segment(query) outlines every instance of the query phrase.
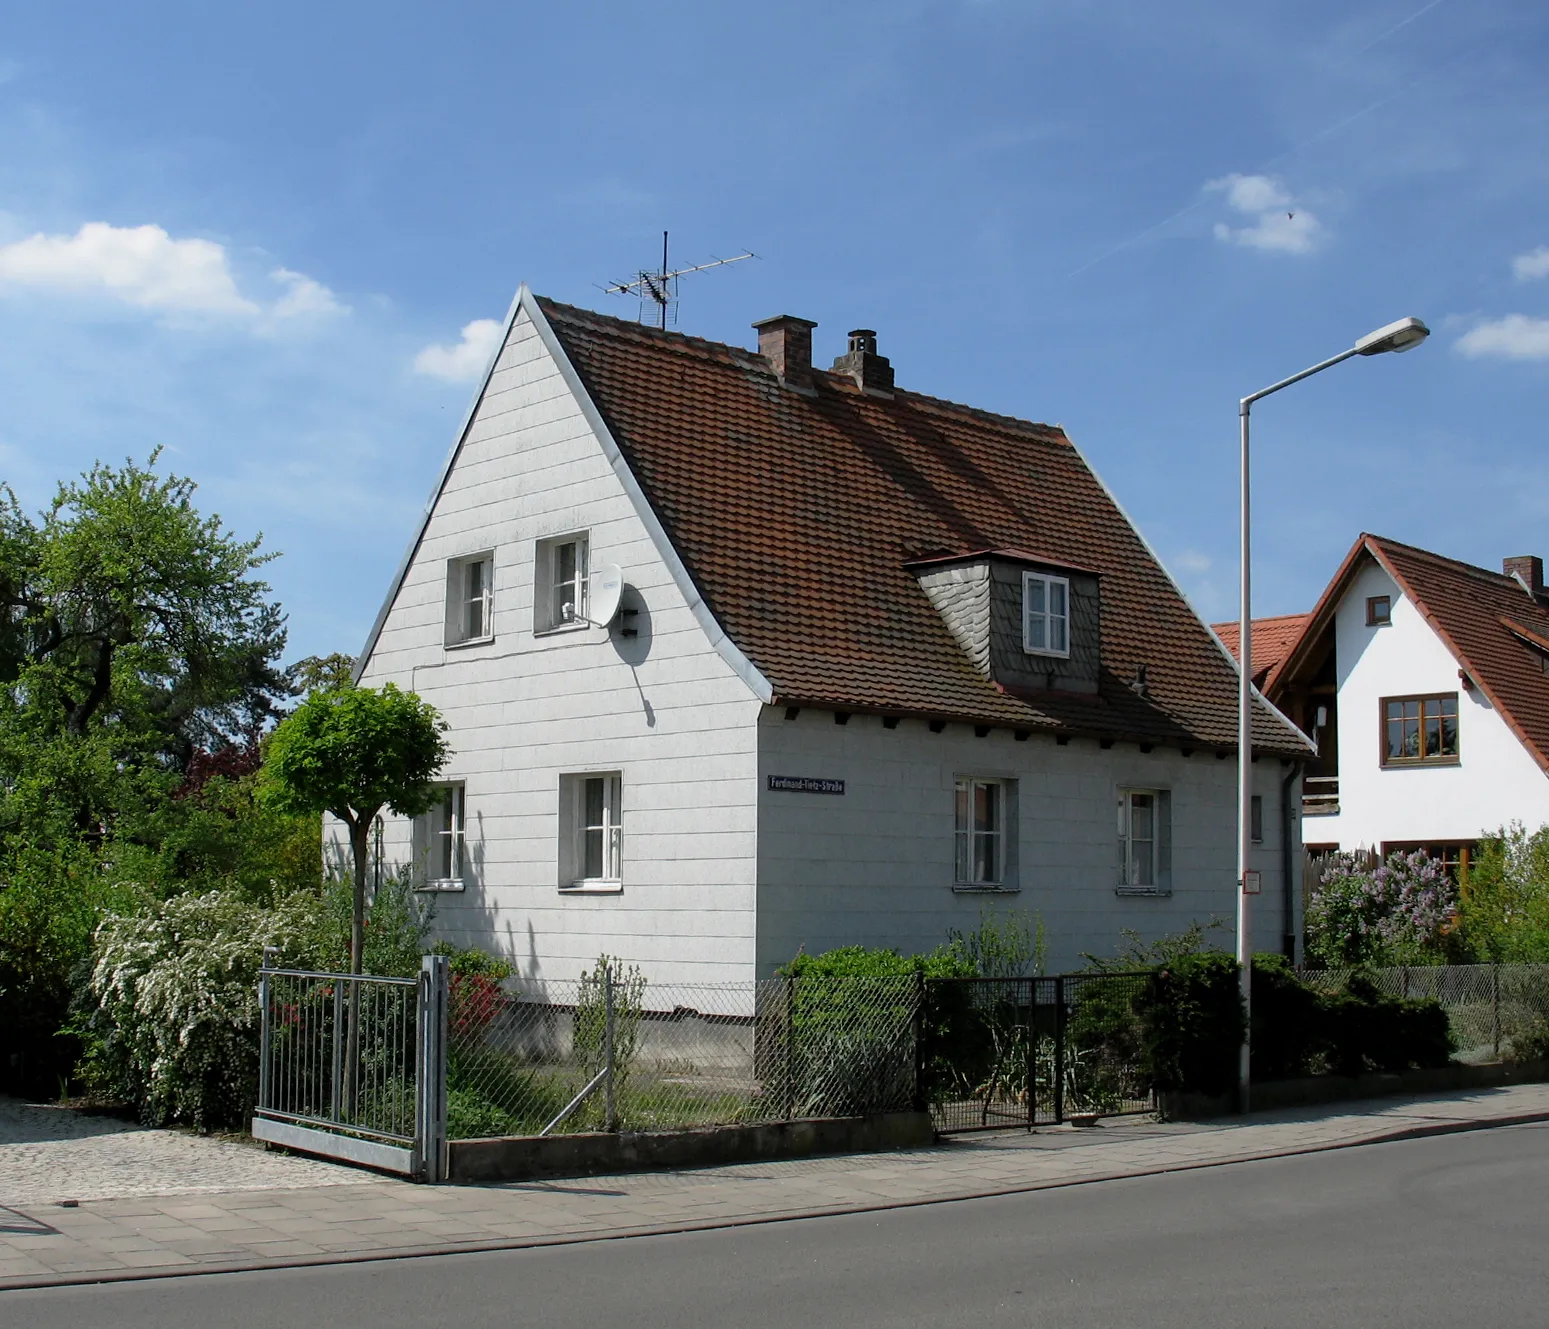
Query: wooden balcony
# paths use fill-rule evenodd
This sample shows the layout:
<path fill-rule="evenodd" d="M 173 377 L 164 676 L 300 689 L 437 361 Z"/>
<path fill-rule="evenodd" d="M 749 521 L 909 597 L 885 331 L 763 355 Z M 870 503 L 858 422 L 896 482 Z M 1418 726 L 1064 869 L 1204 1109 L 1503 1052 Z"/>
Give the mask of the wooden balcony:
<path fill-rule="evenodd" d="M 1338 776 L 1308 776 L 1303 779 L 1302 808 L 1304 816 L 1334 815 L 1340 812 Z"/>

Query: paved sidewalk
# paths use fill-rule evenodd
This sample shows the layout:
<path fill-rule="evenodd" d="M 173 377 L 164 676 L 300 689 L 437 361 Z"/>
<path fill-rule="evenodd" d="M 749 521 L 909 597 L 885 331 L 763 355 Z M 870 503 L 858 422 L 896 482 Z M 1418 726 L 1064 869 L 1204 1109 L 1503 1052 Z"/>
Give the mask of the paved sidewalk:
<path fill-rule="evenodd" d="M 937 1147 L 896 1153 L 747 1164 L 710 1169 L 485 1186 L 420 1186 L 337 1170 L 351 1184 L 83 1202 L 77 1207 L 32 1203 L 0 1208 L 0 1289 L 530 1246 L 697 1229 L 964 1199 L 1226 1164 L 1483 1127 L 1549 1120 L 1549 1085 L 1526 1085 L 1494 1090 L 1283 1112 L 1203 1124 L 1116 1121 L 1101 1127 L 963 1137 Z M 6 1204 L 6 1177 L 0 1174 L 0 1206 Z"/>

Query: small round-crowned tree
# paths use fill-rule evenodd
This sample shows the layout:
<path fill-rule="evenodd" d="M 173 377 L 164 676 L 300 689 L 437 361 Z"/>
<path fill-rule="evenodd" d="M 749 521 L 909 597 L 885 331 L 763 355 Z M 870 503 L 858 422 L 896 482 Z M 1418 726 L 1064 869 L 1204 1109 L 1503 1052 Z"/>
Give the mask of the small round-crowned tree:
<path fill-rule="evenodd" d="M 350 973 L 361 973 L 365 933 L 368 837 L 372 822 L 383 808 L 411 818 L 428 810 L 436 800 L 435 780 L 450 753 L 444 737 L 447 726 L 433 706 L 389 682 L 380 689 L 344 685 L 312 693 L 275 730 L 268 743 L 261 775 L 262 796 L 280 810 L 331 814 L 348 827 L 354 869 Z"/>

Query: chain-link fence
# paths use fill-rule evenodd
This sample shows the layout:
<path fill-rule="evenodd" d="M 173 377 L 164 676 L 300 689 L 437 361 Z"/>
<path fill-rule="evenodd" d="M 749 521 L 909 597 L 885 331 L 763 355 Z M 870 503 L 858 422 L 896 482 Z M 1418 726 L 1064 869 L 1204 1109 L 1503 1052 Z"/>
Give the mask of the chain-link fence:
<path fill-rule="evenodd" d="M 1549 964 L 1478 965 L 1309 970 L 1301 971 L 1302 980 L 1317 990 L 1330 993 L 1341 991 L 1356 973 L 1367 974 L 1384 994 L 1395 997 L 1435 999 L 1447 1013 L 1458 1060 L 1477 1064 L 1525 1054 L 1529 1042 L 1549 1037 Z"/>
<path fill-rule="evenodd" d="M 655 983 L 633 967 L 613 966 L 571 982 L 506 982 L 452 976 L 448 1053 L 448 1120 L 451 1139 L 609 1129 L 647 1130 L 841 1116 L 909 1108 L 915 1099 L 919 984 L 911 978 L 791 979 L 736 984 L 694 985 Z"/>
<path fill-rule="evenodd" d="M 1050 1124 L 1087 1114 L 1109 1116 L 1150 1111 L 1155 1104 L 1140 1070 L 1141 1012 L 1147 977 L 1145 973 L 1096 973 L 1040 978 L 931 980 L 927 985 L 923 1025 L 927 1093 L 936 1129 L 945 1132 Z"/>

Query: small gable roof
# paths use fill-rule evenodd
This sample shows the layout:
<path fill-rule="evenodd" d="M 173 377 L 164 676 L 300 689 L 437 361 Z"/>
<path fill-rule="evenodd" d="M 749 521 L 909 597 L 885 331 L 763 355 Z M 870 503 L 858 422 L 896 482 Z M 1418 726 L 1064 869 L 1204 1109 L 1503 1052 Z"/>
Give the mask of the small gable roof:
<path fill-rule="evenodd" d="M 1310 612 L 1252 619 L 1251 630 L 1252 665 L 1255 685 L 1264 688 L 1269 677 L 1278 667 L 1295 644 L 1311 617 Z M 1234 658 L 1240 659 L 1239 646 L 1239 621 L 1212 624 L 1213 629 Z"/>
<path fill-rule="evenodd" d="M 1353 578 L 1366 561 L 1374 561 L 1389 574 L 1455 658 L 1462 672 L 1477 686 L 1544 771 L 1549 772 L 1549 678 L 1542 663 L 1549 650 L 1549 604 L 1534 596 L 1514 577 L 1458 561 L 1384 537 L 1362 533 L 1326 589 L 1294 646 L 1270 679 L 1267 691 L 1274 697 L 1312 654 Z"/>
<path fill-rule="evenodd" d="M 861 392 L 849 376 L 815 371 L 810 393 L 784 387 L 767 360 L 752 351 L 655 329 L 539 298 L 534 305 L 575 371 L 714 619 L 769 683 L 778 704 L 891 713 L 1191 747 L 1235 748 L 1236 668 L 1064 431 L 901 390 L 884 395 Z M 1090 570 L 1101 577 L 1101 677 L 1098 693 L 1006 691 L 976 671 L 919 584 L 915 566 L 985 551 Z M 1256 712 L 1255 746 L 1266 752 L 1305 756 L 1310 742 L 1266 702 Z"/>

